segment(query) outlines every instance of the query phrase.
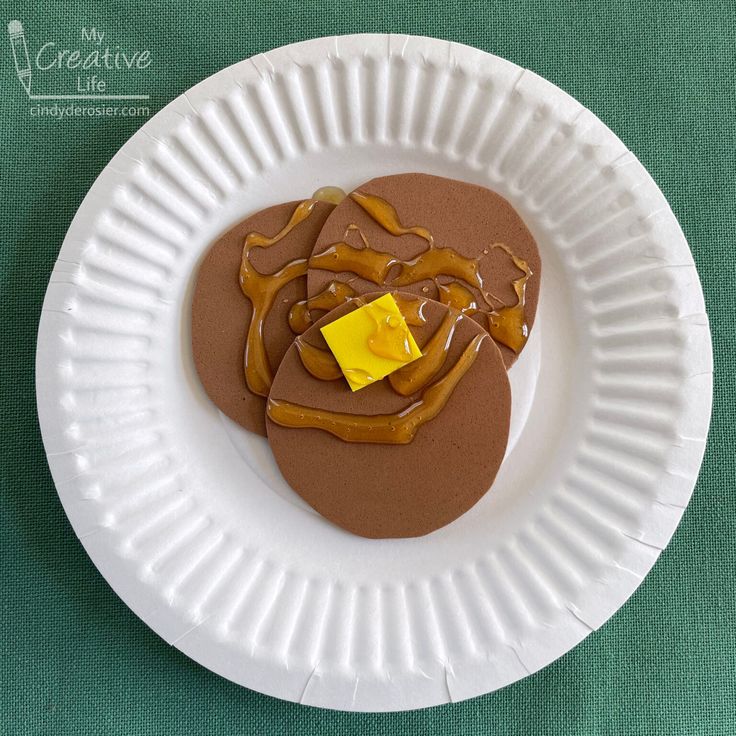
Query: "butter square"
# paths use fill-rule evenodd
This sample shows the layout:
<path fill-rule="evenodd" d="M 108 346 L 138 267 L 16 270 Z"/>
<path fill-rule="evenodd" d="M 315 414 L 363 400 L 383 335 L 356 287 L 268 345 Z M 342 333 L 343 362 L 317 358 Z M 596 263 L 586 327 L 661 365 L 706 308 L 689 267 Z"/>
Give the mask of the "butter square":
<path fill-rule="evenodd" d="M 352 391 L 356 391 L 386 376 L 422 356 L 409 328 L 392 295 L 388 293 L 321 328 L 321 332 L 343 373 Z M 406 359 L 395 359 L 387 356 L 387 349 L 395 344 L 401 345 Z"/>

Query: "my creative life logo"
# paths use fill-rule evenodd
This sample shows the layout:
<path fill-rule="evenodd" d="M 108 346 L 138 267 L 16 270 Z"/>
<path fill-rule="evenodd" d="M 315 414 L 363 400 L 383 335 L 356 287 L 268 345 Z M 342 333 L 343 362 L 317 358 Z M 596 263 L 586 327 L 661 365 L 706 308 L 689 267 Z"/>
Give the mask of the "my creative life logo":
<path fill-rule="evenodd" d="M 119 83 L 122 76 L 127 80 L 132 77 L 138 82 L 137 77 L 151 66 L 153 60 L 149 49 L 123 49 L 119 45 L 111 46 L 106 40 L 106 32 L 93 26 L 81 28 L 78 47 L 72 48 L 51 40 L 41 42 L 30 55 L 23 24 L 18 20 L 11 20 L 8 25 L 8 31 L 16 75 L 30 101 L 114 101 L 147 100 L 150 95 L 130 92 L 118 92 L 113 89 L 112 81 Z M 117 106 L 104 106 L 100 108 L 72 105 L 77 112 L 67 111 L 67 115 L 93 114 L 88 111 L 96 108 L 98 114 L 119 114 L 110 110 L 120 110 Z M 39 93 L 34 92 L 35 82 L 40 79 L 46 87 L 51 82 L 64 87 L 58 91 Z M 148 114 L 148 108 L 136 108 L 139 114 Z M 36 105 L 40 112 L 46 106 Z"/>

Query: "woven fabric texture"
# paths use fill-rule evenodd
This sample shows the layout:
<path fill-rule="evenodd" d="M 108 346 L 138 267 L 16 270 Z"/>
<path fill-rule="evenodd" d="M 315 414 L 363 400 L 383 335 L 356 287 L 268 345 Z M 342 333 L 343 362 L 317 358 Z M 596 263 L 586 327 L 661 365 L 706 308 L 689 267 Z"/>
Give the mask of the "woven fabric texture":
<path fill-rule="evenodd" d="M 504 690 L 463 703 L 400 714 L 346 714 L 299 706 L 243 689 L 205 670 L 156 637 L 113 593 L 87 557 L 65 517 L 46 465 L 35 409 L 34 358 L 37 325 L 47 281 L 69 223 L 90 185 L 114 153 L 149 116 L 145 112 L 62 118 L 40 115 L 19 80 L 7 37 L 0 52 L 2 176 L 0 274 L 1 440 L 0 459 L 0 586 L 0 735 L 118 735 L 359 734 L 461 734 L 589 736 L 599 734 L 736 734 L 736 479 L 734 401 L 736 394 L 736 263 L 734 258 L 736 214 L 736 2 L 716 1 L 491 2 L 451 0 L 359 3 L 300 0 L 245 2 L 32 2 L 3 3 L 3 23 L 22 21 L 31 60 L 46 42 L 41 71 L 34 70 L 33 94 L 99 89 L 86 73 L 57 67 L 59 50 L 90 49 L 97 41 L 82 36 L 92 27 L 106 34 L 98 46 L 150 52 L 150 64 L 140 70 L 94 70 L 113 88 L 145 92 L 150 116 L 187 88 L 227 65 L 267 49 L 311 37 L 358 32 L 403 32 L 455 40 L 500 55 L 549 79 L 592 110 L 619 135 L 653 175 L 681 222 L 700 272 L 712 328 L 716 370 L 714 415 L 704 465 L 693 499 L 674 538 L 639 590 L 607 624 L 550 667 Z"/>

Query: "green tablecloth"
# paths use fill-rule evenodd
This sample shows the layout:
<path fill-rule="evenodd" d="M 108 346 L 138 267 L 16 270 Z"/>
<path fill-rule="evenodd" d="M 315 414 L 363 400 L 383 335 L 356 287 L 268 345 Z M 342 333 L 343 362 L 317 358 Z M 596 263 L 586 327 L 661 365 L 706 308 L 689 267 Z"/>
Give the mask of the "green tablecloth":
<path fill-rule="evenodd" d="M 0 133 L 3 155 L 0 350 L 2 354 L 1 470 L 2 627 L 0 631 L 0 734 L 126 734 L 345 734 L 349 733 L 516 734 L 736 734 L 736 544 L 734 384 L 736 312 L 734 229 L 736 225 L 736 6 L 734 2 L 466 2 L 313 2 L 306 0 L 237 3 L 55 2 L 4 3 L 3 23 L 16 19 L 23 23 L 31 59 L 49 41 L 40 64 L 46 67 L 61 48 L 89 50 L 96 40 L 82 38 L 82 28 L 105 32 L 100 48 L 150 51 L 150 64 L 140 71 L 102 71 L 109 88 L 147 93 L 151 115 L 185 89 L 223 67 L 260 51 L 309 37 L 364 31 L 406 32 L 456 40 L 501 55 L 550 79 L 599 115 L 636 154 L 658 182 L 685 230 L 701 275 L 712 327 L 716 366 L 715 410 L 705 463 L 693 500 L 672 542 L 640 589 L 610 622 L 549 668 L 500 692 L 462 703 L 404 714 L 374 715 L 335 713 L 282 702 L 233 685 L 198 666 L 153 634 L 112 592 L 87 557 L 63 514 L 47 468 L 35 414 L 33 366 L 37 323 L 47 280 L 70 220 L 92 182 L 121 144 L 147 119 L 146 115 L 61 119 L 35 113 L 16 73 L 8 43 L 0 54 L 3 89 Z M 33 94 L 76 92 L 77 73 L 53 68 L 33 72 Z"/>

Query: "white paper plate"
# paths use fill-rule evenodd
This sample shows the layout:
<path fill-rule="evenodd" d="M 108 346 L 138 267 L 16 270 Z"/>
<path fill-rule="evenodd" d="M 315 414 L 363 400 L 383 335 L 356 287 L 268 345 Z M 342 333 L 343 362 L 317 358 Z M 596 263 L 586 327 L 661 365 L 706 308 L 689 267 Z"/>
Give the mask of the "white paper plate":
<path fill-rule="evenodd" d="M 48 287 L 39 331 L 37 361 L 38 410 L 51 471 L 73 527 L 98 568 L 125 602 L 164 639 L 215 672 L 244 685 L 282 698 L 331 708 L 386 711 L 427 706 L 483 694 L 532 673 L 563 654 L 607 620 L 635 590 L 673 533 L 692 492 L 704 449 L 711 407 L 712 357 L 702 292 L 687 243 L 664 197 L 636 158 L 595 116 L 549 82 L 500 58 L 454 43 L 406 36 L 364 35 L 308 41 L 261 55 L 219 72 L 168 105 L 124 145 L 93 186 L 70 227 Z M 545 264 L 541 300 L 530 344 L 511 372 L 514 400 L 512 442 L 493 490 L 462 518 L 428 537 L 404 540 L 366 540 L 343 532 L 314 513 L 284 484 L 264 442 L 224 419 L 206 398 L 194 372 L 189 344 L 189 307 L 193 272 L 208 243 L 237 220 L 265 206 L 306 196 L 323 184 L 350 188 L 376 175 L 419 170 L 483 184 L 505 195 L 518 209 L 537 238 Z"/>

